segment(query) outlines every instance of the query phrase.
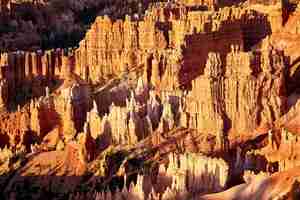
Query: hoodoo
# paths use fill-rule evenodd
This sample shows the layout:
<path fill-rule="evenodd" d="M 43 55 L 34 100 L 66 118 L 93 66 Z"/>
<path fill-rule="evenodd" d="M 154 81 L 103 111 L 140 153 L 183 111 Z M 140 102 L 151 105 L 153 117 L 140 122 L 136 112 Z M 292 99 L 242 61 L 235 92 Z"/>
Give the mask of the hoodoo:
<path fill-rule="evenodd" d="M 0 18 L 8 23 L 0 22 L 0 181 L 0 199 L 40 199 L 155 200 L 185 200 L 192 199 L 207 200 L 300 199 L 300 158 L 298 154 L 300 127 L 300 54 L 298 50 L 300 38 L 300 11 L 298 1 L 256 0 L 238 1 L 221 0 L 125 1 L 104 1 L 46 0 L 42 1 L 0 1 Z M 28 25 L 28 31 L 23 30 Z"/>

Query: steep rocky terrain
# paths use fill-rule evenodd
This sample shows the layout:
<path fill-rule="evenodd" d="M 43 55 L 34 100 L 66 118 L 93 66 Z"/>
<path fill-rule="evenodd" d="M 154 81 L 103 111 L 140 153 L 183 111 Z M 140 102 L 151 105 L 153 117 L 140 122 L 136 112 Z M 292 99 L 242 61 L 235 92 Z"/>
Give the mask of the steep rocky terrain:
<path fill-rule="evenodd" d="M 216 1 L 178 0 L 165 2 L 127 1 L 63 1 L 59 3 L 54 1 L 2 2 L 2 17 L 10 20 L 22 13 L 18 9 L 31 9 L 46 13 L 34 27 L 39 28 L 48 23 L 51 31 L 53 23 L 74 30 L 77 25 L 87 23 L 84 12 L 97 15 L 83 37 L 75 39 L 70 43 L 61 44 L 60 39 L 54 37 L 53 41 L 69 48 L 43 49 L 56 46 L 35 44 L 26 39 L 29 44 L 17 43 L 11 48 L 4 47 L 0 57 L 0 174 L 1 199 L 90 199 L 105 200 L 134 199 L 138 200 L 205 199 L 300 199 L 299 168 L 300 101 L 300 90 L 299 83 L 300 71 L 299 58 L 300 10 L 297 2 L 265 1 Z M 55 14 L 50 12 L 54 5 L 62 9 Z M 37 38 L 41 38 L 42 32 L 36 31 Z M 52 17 L 46 24 L 42 18 Z M 67 19 L 69 23 L 62 23 L 61 18 Z M 73 18 L 67 15 L 70 8 Z M 35 35 L 24 33 L 27 38 Z M 72 45 L 80 40 L 77 48 Z M 75 21 L 78 16 L 82 21 Z M 81 27 L 79 33 L 86 29 Z M 18 40 L 15 35 L 12 41 Z M 17 51 L 3 51 L 8 49 Z"/>
<path fill-rule="evenodd" d="M 143 14 L 145 10 L 150 2 L 155 2 L 155 0 L 135 0 L 131 1 L 113 0 L 55 0 L 0 0 L 0 45 L 1 51 L 30 50 L 58 48 L 65 48 L 77 46 L 79 41 L 83 39 L 85 33 L 89 26 L 94 20 L 97 15 L 108 14 L 115 18 L 122 18 L 126 14 L 132 14 L 136 13 Z"/>

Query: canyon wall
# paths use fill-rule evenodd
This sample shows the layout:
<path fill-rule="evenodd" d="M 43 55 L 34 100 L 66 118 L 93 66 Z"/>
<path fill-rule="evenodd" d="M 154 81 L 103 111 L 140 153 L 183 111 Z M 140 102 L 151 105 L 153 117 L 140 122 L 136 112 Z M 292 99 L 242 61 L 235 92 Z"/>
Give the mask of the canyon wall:
<path fill-rule="evenodd" d="M 7 86 L 9 89 L 6 97 L 2 97 L 9 102 L 13 102 L 17 100 L 17 90 L 21 94 L 22 90 L 28 97 L 38 97 L 45 94 L 45 87 L 48 86 L 53 85 L 52 82 L 62 77 L 70 66 L 68 62 L 69 58 L 63 56 L 62 50 L 51 50 L 44 52 L 40 51 L 34 52 L 25 52 L 21 51 L 8 53 L 2 53 L 0 57 L 1 75 L 1 79 L 6 82 Z"/>
<path fill-rule="evenodd" d="M 232 51 L 227 55 L 226 64 L 223 65 L 219 54 L 213 53 L 209 54 L 205 69 L 203 74 L 193 81 L 192 88 L 186 101 L 187 111 L 191 116 L 190 123 L 190 127 L 196 128 L 201 132 L 206 132 L 219 133 L 230 129 L 235 132 L 246 132 L 255 129 L 260 125 L 280 118 L 281 115 L 286 112 L 286 106 L 283 57 L 282 53 L 271 50 L 247 53 L 240 51 L 238 46 L 232 46 Z"/>
<path fill-rule="evenodd" d="M 143 67 L 147 69 L 148 75 L 147 77 L 151 76 L 152 68 L 158 67 L 159 77 L 155 78 L 156 80 L 160 79 L 168 65 L 181 62 L 181 69 L 183 76 L 187 74 L 192 77 L 179 77 L 186 80 L 181 80 L 182 84 L 187 84 L 196 76 L 202 74 L 208 52 L 212 51 L 221 52 L 223 61 L 230 50 L 230 44 L 239 45 L 243 50 L 244 42 L 244 38 L 249 38 L 253 39 L 257 34 L 258 39 L 262 34 L 266 34 L 266 30 L 258 29 L 256 33 L 250 27 L 254 25 L 266 26 L 268 20 L 259 13 L 238 8 L 228 8 L 215 13 L 208 11 L 188 11 L 182 6 L 167 7 L 162 4 L 160 8 L 153 7 L 147 12 L 143 20 L 137 17 L 131 17 L 127 16 L 124 21 L 114 21 L 105 16 L 97 18 L 95 22 L 87 33 L 85 39 L 80 42 L 80 46 L 76 53 L 76 66 L 75 71 L 85 80 L 89 79 L 93 82 L 99 82 L 99 77 L 114 75 L 128 69 Z M 251 32 L 246 30 L 251 29 Z"/>
<path fill-rule="evenodd" d="M 266 46 L 262 51 L 243 52 L 268 32 L 268 19 L 265 15 L 255 11 L 242 8 L 224 8 L 216 12 L 206 11 L 188 11 L 184 5 L 170 5 L 161 3 L 159 7 L 154 4 L 142 19 L 138 16 L 127 17 L 123 20 L 113 20 L 106 16 L 98 17 L 76 50 L 74 54 L 65 55 L 62 50 L 32 53 L 27 52 L 5 53 L 1 55 L 1 76 L 3 80 L 1 86 L 1 101 L 3 105 L 7 104 L 20 88 L 27 94 L 32 93 L 31 97 L 37 97 L 45 94 L 44 87 L 51 86 L 52 82 L 64 79 L 61 88 L 72 86 L 73 95 L 70 99 L 76 99 L 76 88 L 83 87 L 86 83 L 101 84 L 111 78 L 121 78 L 131 71 L 137 71 L 137 76 L 141 76 L 145 85 L 158 91 L 163 100 L 162 94 L 170 95 L 171 91 L 180 89 L 191 90 L 188 95 L 185 110 L 188 122 L 180 125 L 217 135 L 230 130 L 241 133 L 248 131 L 262 124 L 275 120 L 285 112 L 284 87 L 285 89 L 283 53 Z M 76 131 L 82 131 L 88 110 L 92 108 L 88 95 L 88 89 L 79 89 L 79 99 L 86 99 L 79 103 L 72 103 Z M 67 105 L 69 94 L 54 102 L 60 115 L 64 113 L 62 105 Z M 109 104 L 99 109 L 107 112 L 112 99 L 103 98 Z M 183 102 L 182 92 L 170 96 L 177 96 Z M 59 93 L 66 94 L 68 90 L 62 89 Z M 153 123 L 158 125 L 160 119 L 156 119 Z M 162 130 L 166 130 L 165 125 L 161 124 Z M 112 113 L 107 118 L 114 118 Z M 103 103 L 95 101 L 99 106 Z M 260 28 L 253 30 L 253 26 Z M 128 90 L 125 95 L 130 95 Z M 31 88 L 31 92 L 25 89 Z"/>

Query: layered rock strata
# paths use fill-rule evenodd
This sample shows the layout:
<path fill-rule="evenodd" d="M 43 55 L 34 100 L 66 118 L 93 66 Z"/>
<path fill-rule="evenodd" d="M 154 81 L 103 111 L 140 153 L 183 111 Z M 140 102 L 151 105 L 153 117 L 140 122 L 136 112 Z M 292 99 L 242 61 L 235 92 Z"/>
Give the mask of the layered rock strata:
<path fill-rule="evenodd" d="M 275 50 L 269 50 L 247 53 L 239 51 L 238 47 L 232 46 L 232 51 L 227 56 L 226 63 L 222 63 L 219 54 L 211 53 L 208 58 L 206 66 L 203 74 L 193 82 L 191 92 L 188 94 L 186 103 L 187 107 L 187 111 L 190 115 L 189 126 L 197 129 L 201 132 L 209 132 L 219 134 L 230 129 L 233 131 L 243 133 L 255 129 L 261 124 L 270 122 L 280 118 L 282 114 L 286 112 L 285 84 L 284 73 L 284 65 L 282 53 Z"/>

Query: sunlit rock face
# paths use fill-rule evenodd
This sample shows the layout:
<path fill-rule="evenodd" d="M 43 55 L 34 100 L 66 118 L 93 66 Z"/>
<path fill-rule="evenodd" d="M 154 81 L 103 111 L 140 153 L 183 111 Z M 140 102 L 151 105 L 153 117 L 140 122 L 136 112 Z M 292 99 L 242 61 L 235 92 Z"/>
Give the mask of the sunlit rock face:
<path fill-rule="evenodd" d="M 280 118 L 286 111 L 284 69 L 283 56 L 274 50 L 261 51 L 261 56 L 250 53 L 239 52 L 238 47 L 232 46 L 232 52 L 227 55 L 227 63 L 222 65 L 219 54 L 210 53 L 208 58 L 204 73 L 192 83 L 192 90 L 188 97 L 187 109 L 192 115 L 190 123 L 191 127 L 199 129 L 199 131 L 216 133 L 231 129 L 235 132 L 245 132 L 253 130 L 261 124 L 273 121 Z"/>
<path fill-rule="evenodd" d="M 250 24 L 250 18 L 259 18 L 256 25 L 260 27 L 267 24 L 267 18 L 254 11 L 249 13 L 247 9 L 234 8 L 223 9 L 214 14 L 197 11 L 187 11 L 184 6 L 180 6 L 171 8 L 165 7 L 160 8 L 153 6 L 142 20 L 138 20 L 126 17 L 124 21 L 113 21 L 108 17 L 99 17 L 88 32 L 76 53 L 76 64 L 75 71 L 84 79 L 88 79 L 96 83 L 100 81 L 99 77 L 118 74 L 126 70 L 144 67 L 143 77 L 144 81 L 160 91 L 171 91 L 183 86 L 191 85 L 192 89 L 187 98 L 186 112 L 191 116 L 185 125 L 203 132 L 210 132 L 217 135 L 221 132 L 226 132 L 230 129 L 234 132 L 244 132 L 252 130 L 262 124 L 278 119 L 285 111 L 285 99 L 284 58 L 283 54 L 270 46 L 258 52 L 244 52 L 244 48 L 248 48 L 249 40 L 254 41 L 268 33 L 267 29 L 260 28 L 256 34 L 249 31 L 254 24 Z M 240 119 L 242 123 L 235 123 Z M 213 32 L 215 36 L 211 37 Z"/>
<path fill-rule="evenodd" d="M 188 84 L 184 78 L 193 78 L 203 71 L 207 56 L 209 52 L 214 51 L 221 53 L 223 61 L 230 50 L 230 44 L 239 45 L 242 50 L 244 46 L 243 38 L 250 38 L 261 37 L 268 31 L 260 28 L 257 33 L 248 31 L 253 24 L 250 25 L 251 18 L 261 18 L 257 22 L 258 27 L 268 22 L 265 17 L 257 13 L 238 8 L 229 8 L 215 13 L 196 11 L 189 11 L 183 6 L 171 7 L 163 4 L 151 7 L 145 16 L 141 21 L 127 16 L 124 21 L 119 20 L 115 21 L 106 16 L 97 18 L 95 22 L 87 33 L 85 39 L 80 42 L 80 47 L 76 52 L 76 66 L 75 70 L 84 80 L 89 78 L 94 82 L 100 82 L 99 77 L 113 74 L 117 74 L 128 68 L 134 68 L 143 67 L 147 69 L 147 76 L 145 76 L 156 88 L 162 79 L 162 74 L 167 73 L 172 73 L 173 67 L 168 67 L 177 64 L 183 64 L 181 72 L 194 72 L 185 77 L 181 73 L 179 78 L 184 84 Z M 180 63 L 183 56 L 185 63 Z M 230 27 L 225 25 L 230 23 Z"/>
<path fill-rule="evenodd" d="M 236 199 L 299 199 L 299 154 L 299 79 L 298 33 L 299 9 L 292 2 L 288 5 L 275 1 L 249 1 L 245 2 L 181 0 L 164 2 L 158 1 L 150 5 L 145 13 L 140 12 L 147 1 L 142 2 L 139 11 L 132 8 L 128 12 L 137 14 L 116 17 L 122 8 L 116 6 L 120 4 L 127 10 L 130 6 L 127 1 L 119 2 L 111 8 L 111 1 L 104 5 L 104 9 L 94 21 L 76 48 L 27 51 L 0 52 L 0 172 L 0 199 L 39 199 L 46 194 L 51 198 L 116 200 L 125 199 L 135 200 Z M 80 6 L 86 1 L 81 1 L 71 6 Z"/>
<path fill-rule="evenodd" d="M 136 183 L 131 183 L 128 188 L 125 186 L 121 189 L 114 192 L 109 191 L 100 193 L 92 193 L 85 195 L 88 196 L 94 196 L 94 198 L 104 200 L 123 198 L 121 199 L 134 199 L 138 200 L 153 199 L 188 199 L 192 193 L 196 193 L 200 191 L 220 191 L 226 184 L 228 173 L 228 166 L 224 160 L 220 159 L 212 159 L 199 154 L 189 154 L 171 155 L 170 153 L 168 167 L 166 168 L 162 165 L 160 166 L 157 178 L 157 182 L 151 182 L 151 177 L 143 175 L 138 175 Z M 73 197 L 76 198 L 82 198 L 85 196 L 79 194 Z"/>
<path fill-rule="evenodd" d="M 200 154 L 193 154 L 185 153 L 187 154 L 179 155 L 174 154 L 169 156 L 169 163 L 167 168 L 160 166 L 158 178 L 159 184 L 157 188 L 158 190 L 162 187 L 170 186 L 174 187 L 179 190 L 194 193 L 202 191 L 208 191 L 213 192 L 220 191 L 227 186 L 226 185 L 228 178 L 229 168 L 225 161 L 221 159 L 207 157 Z M 172 185 L 169 184 L 172 183 Z"/>

